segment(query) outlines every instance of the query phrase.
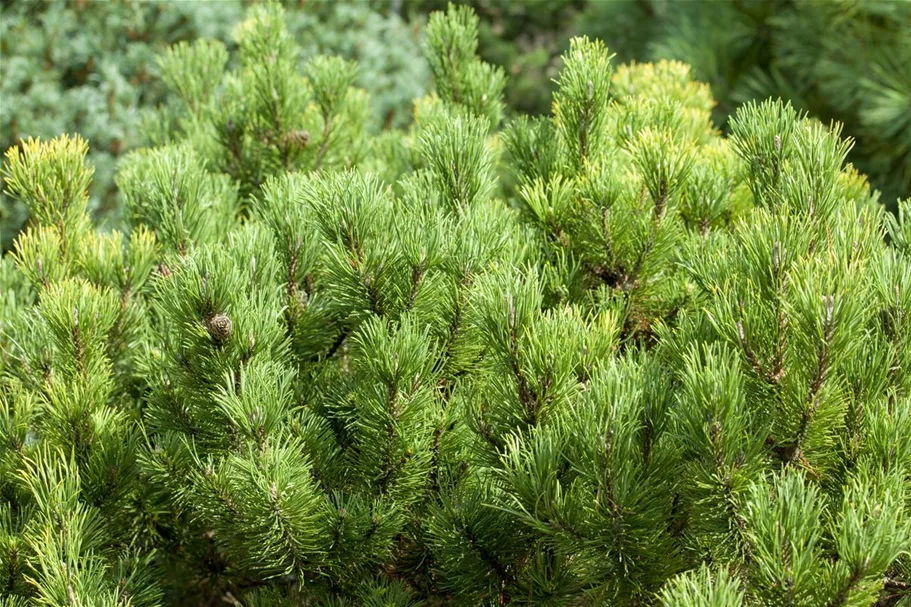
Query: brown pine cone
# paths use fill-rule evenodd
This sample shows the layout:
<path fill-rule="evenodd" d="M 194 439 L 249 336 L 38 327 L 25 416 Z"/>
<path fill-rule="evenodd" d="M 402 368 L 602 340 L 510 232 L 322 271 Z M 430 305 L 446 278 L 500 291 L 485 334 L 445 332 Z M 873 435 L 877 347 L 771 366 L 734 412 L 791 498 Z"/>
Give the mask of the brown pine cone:
<path fill-rule="evenodd" d="M 212 338 L 219 344 L 224 343 L 231 335 L 233 331 L 233 323 L 228 315 L 221 313 L 217 313 L 208 318 L 205 323 L 205 327 Z"/>

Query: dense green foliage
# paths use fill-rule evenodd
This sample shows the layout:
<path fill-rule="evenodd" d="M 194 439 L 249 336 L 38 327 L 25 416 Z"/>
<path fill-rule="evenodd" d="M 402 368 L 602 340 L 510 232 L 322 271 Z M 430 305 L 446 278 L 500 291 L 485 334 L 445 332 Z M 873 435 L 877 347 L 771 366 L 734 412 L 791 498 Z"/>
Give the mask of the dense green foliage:
<path fill-rule="evenodd" d="M 772 96 L 789 99 L 794 106 L 826 121 L 837 119 L 859 143 L 850 157 L 884 194 L 884 201 L 893 208 L 896 197 L 911 197 L 911 39 L 911 3 L 906 0 L 798 0 L 682 2 L 663 0 L 612 0 L 608 2 L 591 2 L 579 23 L 581 32 L 602 37 L 617 47 L 623 60 L 677 59 L 690 64 L 695 76 L 710 83 L 720 106 L 714 118 L 722 124 L 740 103 Z"/>
<path fill-rule="evenodd" d="M 27 206 L 32 220 L 0 264 L 0 593 L 4 605 L 474 606 L 479 605 L 854 606 L 899 604 L 909 593 L 911 422 L 911 202 L 887 215 L 863 177 L 844 161 L 852 142 L 780 101 L 747 104 L 732 118 L 729 138 L 713 128 L 711 91 L 678 62 L 616 66 L 602 42 L 577 37 L 569 43 L 548 116 L 504 118 L 506 74 L 477 58 L 478 20 L 464 7 L 430 15 L 425 54 L 436 92 L 418 100 L 408 129 L 371 130 L 372 107 L 352 61 L 320 55 L 305 61 L 278 5 L 254 6 L 236 30 L 236 51 L 213 39 L 177 44 L 158 63 L 173 100 L 156 114 L 155 145 L 129 153 L 115 178 L 129 217 L 125 231 L 98 231 L 87 211 L 93 170 L 82 137 L 28 140 L 8 151 L 3 173 L 8 194 Z"/>
<path fill-rule="evenodd" d="M 0 148 L 4 151 L 27 137 L 51 138 L 61 133 L 81 134 L 91 145 L 89 157 L 95 169 L 89 200 L 90 213 L 108 227 L 122 224 L 122 204 L 113 180 L 119 159 L 129 151 L 149 143 L 144 127 L 150 110 L 168 99 L 156 56 L 173 43 L 204 38 L 218 39 L 233 50 L 233 30 L 244 14 L 245 0 L 191 1 L 169 0 L 74 0 L 4 2 L 0 8 Z M 411 118 L 411 100 L 425 93 L 427 69 L 420 50 L 416 29 L 395 15 L 380 11 L 381 4 L 285 0 L 289 8 L 287 22 L 290 34 L 299 42 L 301 60 L 326 51 L 359 61 L 358 85 L 370 91 L 373 107 L 372 124 L 402 126 Z M 0 250 L 7 250 L 26 217 L 26 207 L 0 194 Z"/>
<path fill-rule="evenodd" d="M 520 113 L 539 114 L 549 113 L 555 78 L 561 66 L 561 55 L 568 47 L 568 40 L 578 29 L 578 22 L 585 14 L 588 3 L 584 0 L 469 0 L 459 3 L 472 7 L 479 17 L 478 54 L 486 62 L 503 67 L 509 75 L 509 85 L 503 96 L 508 107 Z M 416 22 L 424 13 L 446 9 L 449 0 L 411 0 L 404 3 L 404 7 Z"/>
<path fill-rule="evenodd" d="M 894 212 L 896 198 L 911 196 L 911 87 L 904 66 L 911 62 L 911 4 L 905 0 L 774 0 L 767 2 L 669 2 L 665 0 L 612 0 L 604 3 L 581 0 L 468 0 L 480 16 L 478 55 L 487 62 L 503 67 L 510 79 L 503 98 L 509 112 L 548 114 L 556 76 L 570 36 L 580 33 L 603 39 L 620 52 L 620 61 L 682 60 L 692 66 L 696 78 L 710 83 L 718 103 L 712 118 L 722 127 L 740 103 L 779 96 L 823 121 L 838 120 L 858 143 L 849 157 L 883 194 L 883 202 Z M 90 142 L 90 159 L 96 168 L 89 204 L 91 215 L 105 227 L 123 227 L 123 205 L 113 181 L 119 159 L 130 150 L 149 143 L 143 125 L 150 109 L 167 100 L 154 55 L 175 41 L 214 37 L 233 49 L 232 31 L 250 0 L 221 0 L 217 3 L 171 0 L 55 1 L 4 2 L 0 8 L 0 92 L 4 100 L 0 113 L 0 150 L 29 137 L 52 137 L 62 132 L 79 133 Z M 281 0 L 288 7 L 287 24 L 305 59 L 324 52 L 359 61 L 357 84 L 371 94 L 374 128 L 408 126 L 412 99 L 424 94 L 428 68 L 417 48 L 429 11 L 446 8 L 446 0 L 366 0 L 353 2 Z M 25 207 L 0 194 L 0 249 L 7 250 L 25 218 Z"/>

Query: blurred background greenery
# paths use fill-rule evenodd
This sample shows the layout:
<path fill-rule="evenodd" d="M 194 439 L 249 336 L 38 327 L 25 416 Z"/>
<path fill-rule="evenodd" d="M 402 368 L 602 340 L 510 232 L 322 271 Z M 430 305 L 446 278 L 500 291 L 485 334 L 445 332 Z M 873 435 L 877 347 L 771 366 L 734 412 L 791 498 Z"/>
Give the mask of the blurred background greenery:
<path fill-rule="evenodd" d="M 678 59 L 691 64 L 696 77 L 709 83 L 718 102 L 714 118 L 722 130 L 732 110 L 749 99 L 779 96 L 824 121 L 839 120 L 857 143 L 849 159 L 882 191 L 885 204 L 911 195 L 911 15 L 911 0 L 468 0 L 481 18 L 479 52 L 485 60 L 503 66 L 510 77 L 505 96 L 511 111 L 547 113 L 555 75 L 570 36 L 582 34 L 603 39 L 621 62 Z M 90 207 L 101 224 L 118 222 L 120 206 L 113 179 L 119 157 L 144 143 L 141 125 L 147 112 L 166 101 L 154 57 L 164 48 L 178 41 L 212 36 L 231 46 L 231 33 L 251 0 L 1 0 L 0 5 L 0 148 L 5 149 L 28 136 L 48 138 L 63 132 L 78 132 L 88 139 L 96 172 Z M 317 53 L 339 54 L 359 61 L 358 84 L 371 93 L 376 129 L 400 126 L 410 121 L 413 99 L 427 92 L 428 70 L 420 51 L 427 13 L 445 7 L 448 0 L 284 0 L 289 26 L 304 51 L 301 61 Z M 0 199 L 0 246 L 5 251 L 25 219 L 24 211 L 4 195 Z"/>

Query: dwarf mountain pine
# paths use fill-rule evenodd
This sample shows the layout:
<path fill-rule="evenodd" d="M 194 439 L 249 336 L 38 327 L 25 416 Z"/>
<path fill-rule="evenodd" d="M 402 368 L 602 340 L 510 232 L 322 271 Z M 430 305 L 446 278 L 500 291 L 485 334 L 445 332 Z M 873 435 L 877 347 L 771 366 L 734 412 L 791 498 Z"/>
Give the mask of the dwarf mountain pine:
<path fill-rule="evenodd" d="M 176 46 L 160 60 L 165 81 L 184 105 L 161 114 L 158 146 L 130 153 L 117 178 L 132 224 L 127 232 L 96 232 L 85 211 L 92 170 L 79 136 L 26 142 L 6 155 L 6 190 L 29 207 L 31 220 L 0 267 L 0 591 L 4 605 L 154 606 L 159 605 L 664 605 L 677 607 L 749 605 L 841 606 L 899 604 L 910 591 L 908 479 L 911 462 L 911 206 L 886 216 L 864 178 L 843 162 L 851 142 L 779 101 L 750 104 L 737 111 L 729 138 L 712 128 L 710 91 L 677 62 L 614 67 L 603 43 L 582 38 L 571 41 L 549 117 L 503 116 L 504 74 L 475 57 L 477 19 L 463 7 L 430 17 L 426 49 L 437 93 L 418 101 L 410 129 L 372 134 L 365 93 L 353 87 L 356 65 L 322 56 L 298 71 L 297 48 L 275 6 L 255 6 L 238 32 L 236 58 L 215 41 Z"/>

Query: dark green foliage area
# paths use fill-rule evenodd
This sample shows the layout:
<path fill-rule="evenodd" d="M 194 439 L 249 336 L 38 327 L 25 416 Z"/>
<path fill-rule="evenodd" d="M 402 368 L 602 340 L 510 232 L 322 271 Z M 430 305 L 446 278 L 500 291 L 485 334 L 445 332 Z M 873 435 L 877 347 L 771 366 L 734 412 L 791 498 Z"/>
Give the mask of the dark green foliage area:
<path fill-rule="evenodd" d="M 414 101 L 413 119 L 403 128 L 377 128 L 376 104 L 358 84 L 362 67 L 343 57 L 305 54 L 280 5 L 255 5 L 239 21 L 231 46 L 213 38 L 175 44 L 156 60 L 167 101 L 144 121 L 149 145 L 125 154 L 114 179 L 124 207 L 124 229 L 102 231 L 89 215 L 93 167 L 84 137 L 26 140 L 8 150 L 2 172 L 8 196 L 26 206 L 31 220 L 0 263 L 0 603 L 5 606 L 345 606 L 660 605 L 677 607 L 901 605 L 911 600 L 911 432 L 911 200 L 892 215 L 846 158 L 853 141 L 780 100 L 746 104 L 731 117 L 728 137 L 713 127 L 711 90 L 678 61 L 620 65 L 600 40 L 570 39 L 547 116 L 507 115 L 507 73 L 479 58 L 479 21 L 469 8 L 452 7 L 428 17 L 424 52 L 434 91 Z"/>

